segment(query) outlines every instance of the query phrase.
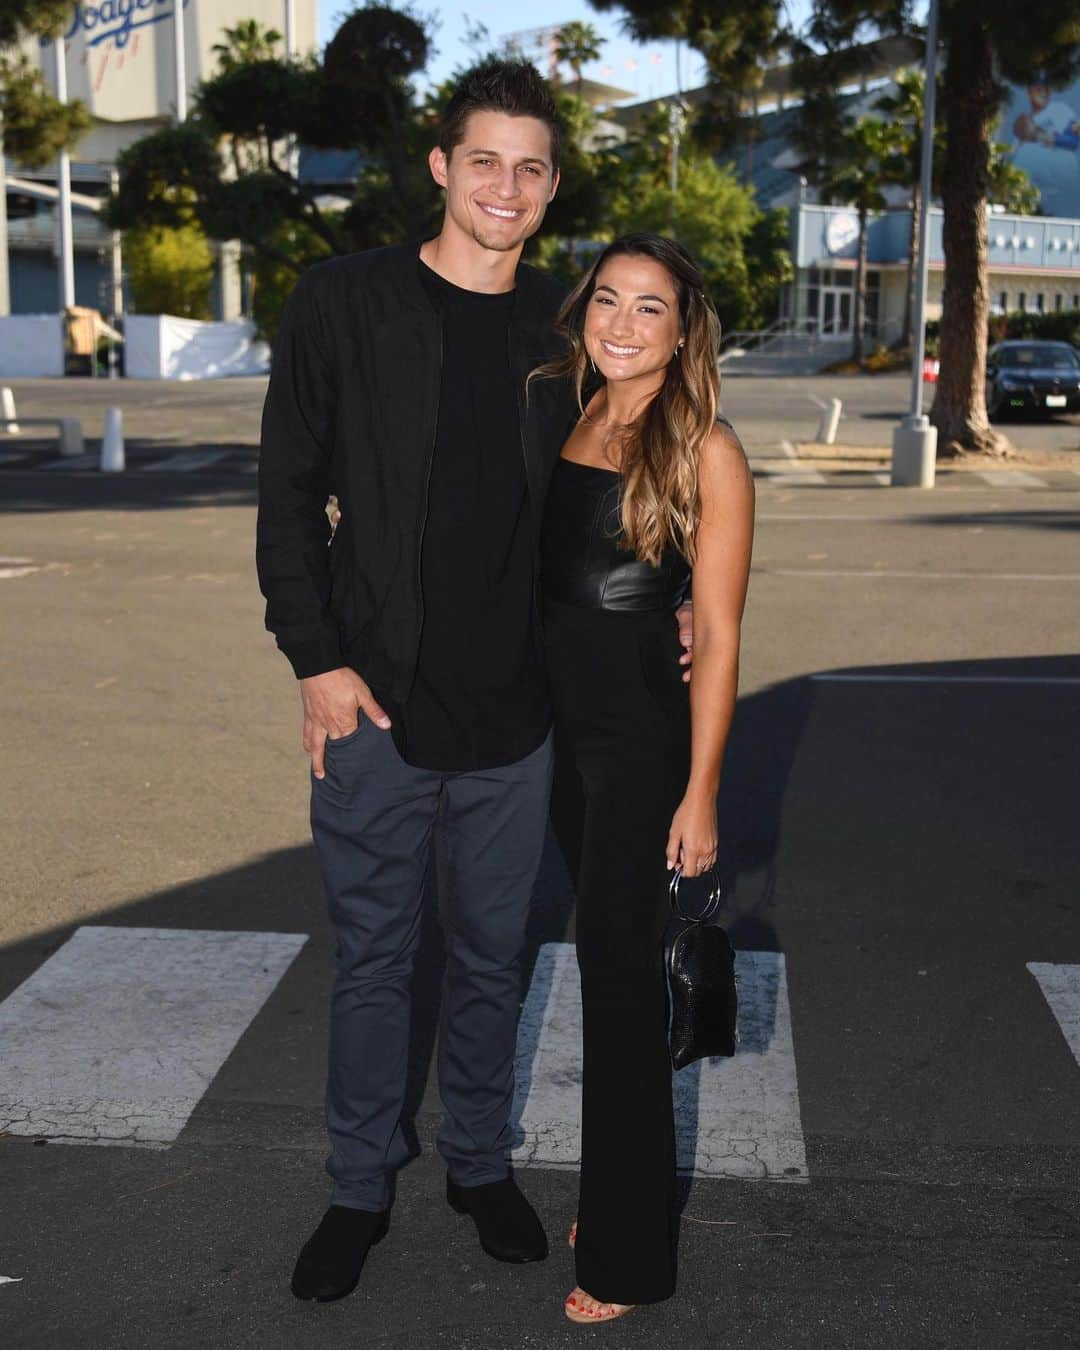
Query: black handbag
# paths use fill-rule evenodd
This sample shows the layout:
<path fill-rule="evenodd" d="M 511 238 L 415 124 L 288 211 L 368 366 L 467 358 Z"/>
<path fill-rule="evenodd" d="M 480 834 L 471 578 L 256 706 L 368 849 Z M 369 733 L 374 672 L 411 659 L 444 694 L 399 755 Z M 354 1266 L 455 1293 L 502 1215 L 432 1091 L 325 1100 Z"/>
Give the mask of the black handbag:
<path fill-rule="evenodd" d="M 675 869 L 669 888 L 670 905 L 686 924 L 671 942 L 669 961 L 669 981 L 671 997 L 670 1050 L 673 1069 L 678 1070 L 701 1058 L 734 1055 L 738 1037 L 737 1025 L 738 993 L 733 950 L 724 928 L 708 922 L 721 907 L 721 888 L 719 877 L 714 868 L 708 898 L 700 914 L 693 916 L 685 913 L 679 901 L 681 870 Z"/>

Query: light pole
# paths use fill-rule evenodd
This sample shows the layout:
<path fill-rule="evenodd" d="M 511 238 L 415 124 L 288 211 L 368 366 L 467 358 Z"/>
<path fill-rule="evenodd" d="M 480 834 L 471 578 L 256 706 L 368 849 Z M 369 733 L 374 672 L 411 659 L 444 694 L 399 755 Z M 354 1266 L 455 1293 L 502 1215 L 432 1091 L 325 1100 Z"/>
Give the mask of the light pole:
<path fill-rule="evenodd" d="M 184 0 L 174 0 L 174 65 L 176 108 L 176 120 L 178 124 L 187 120 L 187 86 L 184 18 Z"/>
<path fill-rule="evenodd" d="M 70 158 L 68 151 L 64 149 L 59 152 L 57 171 L 58 198 L 57 203 L 57 216 L 59 243 L 59 291 L 60 307 L 63 312 L 75 305 L 75 297 Z M 65 38 L 60 34 L 54 39 L 56 98 L 61 103 L 66 103 L 68 98 L 67 88 Z"/>
<path fill-rule="evenodd" d="M 928 271 L 928 226 L 931 197 L 935 118 L 937 55 L 939 19 L 939 0 L 930 0 L 926 43 L 925 78 L 920 184 L 920 214 L 918 224 L 919 253 L 916 280 L 913 340 L 911 410 L 894 433 L 890 480 L 892 485 L 932 487 L 934 483 L 936 459 L 937 431 L 923 412 L 923 364 L 925 352 L 925 314 Z"/>

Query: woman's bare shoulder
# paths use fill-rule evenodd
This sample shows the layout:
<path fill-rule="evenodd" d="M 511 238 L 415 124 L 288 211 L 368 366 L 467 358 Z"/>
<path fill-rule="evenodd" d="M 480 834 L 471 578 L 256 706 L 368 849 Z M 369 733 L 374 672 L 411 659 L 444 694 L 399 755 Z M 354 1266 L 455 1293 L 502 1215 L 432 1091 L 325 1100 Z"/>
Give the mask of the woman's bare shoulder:
<path fill-rule="evenodd" d="M 733 425 L 725 417 L 718 417 L 704 444 L 702 458 L 702 467 L 706 475 L 724 478 L 733 476 L 752 487 L 752 476 L 744 447 Z"/>

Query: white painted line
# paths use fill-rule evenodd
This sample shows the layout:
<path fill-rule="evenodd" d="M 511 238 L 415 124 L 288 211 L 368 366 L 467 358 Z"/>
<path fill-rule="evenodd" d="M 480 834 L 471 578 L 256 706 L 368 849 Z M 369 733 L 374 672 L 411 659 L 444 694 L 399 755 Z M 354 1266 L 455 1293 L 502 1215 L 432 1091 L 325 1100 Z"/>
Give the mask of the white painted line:
<path fill-rule="evenodd" d="M 783 439 L 780 443 L 781 448 L 786 457 L 791 460 L 797 460 L 798 456 L 794 446 L 789 440 Z"/>
<path fill-rule="evenodd" d="M 891 486 L 891 476 L 890 472 L 884 471 L 876 471 L 871 474 L 872 480 L 881 485 L 887 486 Z"/>
<path fill-rule="evenodd" d="M 191 472 L 206 468 L 227 457 L 232 452 L 224 450 L 181 452 L 162 460 L 155 461 L 145 467 L 145 472 Z"/>
<path fill-rule="evenodd" d="M 977 476 L 992 487 L 1008 488 L 1023 487 L 1045 488 L 1049 485 L 1044 480 L 1020 470 L 977 471 Z"/>
<path fill-rule="evenodd" d="M 803 473 L 770 473 L 767 480 L 771 486 L 781 489 L 797 487 L 814 487 L 825 486 L 827 481 L 823 475 L 815 471 Z"/>
<path fill-rule="evenodd" d="M 812 465 L 796 458 L 783 461 L 767 460 L 760 462 L 761 471 L 769 475 L 772 481 L 781 480 L 786 483 L 794 479 L 802 480 L 817 485 L 824 485 L 826 481 L 824 475 L 814 469 Z"/>
<path fill-rule="evenodd" d="M 756 523 L 796 522 L 805 523 L 827 522 L 878 523 L 918 523 L 922 521 L 935 519 L 934 515 L 916 515 L 907 508 L 895 514 L 883 513 L 851 513 L 837 514 L 809 512 L 764 512 L 755 514 Z M 1064 522 L 1069 523 L 1077 520 L 1078 512 L 1047 509 L 1020 513 L 1004 511 L 991 506 L 986 508 L 987 514 L 983 515 L 973 511 L 973 518 L 981 523 L 1019 523 L 1023 524 Z M 952 512 L 945 513 L 951 517 Z"/>
<path fill-rule="evenodd" d="M 964 571 L 946 572 L 902 570 L 828 570 L 822 569 L 776 568 L 765 566 L 753 567 L 753 571 L 775 576 L 805 577 L 830 579 L 851 578 L 858 579 L 949 580 L 1042 582 L 1059 582 L 1074 583 L 1080 580 L 1080 574 L 1024 574 Z"/>
<path fill-rule="evenodd" d="M 6 567 L 0 566 L 0 580 L 9 579 L 15 579 L 33 574 L 41 569 L 37 566 L 32 566 L 12 567 Z"/>
<path fill-rule="evenodd" d="M 0 1131 L 80 1142 L 154 1147 L 175 1140 L 223 1063 L 308 938 L 303 934 L 83 926 L 0 1005 Z"/>
<path fill-rule="evenodd" d="M 1036 978 L 1075 1059 L 1080 1065 L 1080 964 L 1058 964 L 1029 962 L 1026 967 Z"/>
<path fill-rule="evenodd" d="M 697 1175 L 804 1182 L 808 1179 L 783 955 L 770 952 L 741 952 L 736 955 L 740 989 L 740 1043 L 735 1057 L 697 1063 L 674 1076 L 679 1169 Z M 540 952 L 519 1027 L 513 1119 L 516 1123 L 514 1161 L 521 1166 L 574 1169 L 580 1161 L 581 1028 L 580 981 L 572 944 L 546 944 Z"/>
<path fill-rule="evenodd" d="M 1080 685 L 1080 677 L 1025 676 L 960 674 L 891 674 L 886 672 L 862 673 L 825 672 L 812 674 L 809 678 L 816 682 L 853 683 L 874 683 L 1002 685 L 1071 686 Z"/>

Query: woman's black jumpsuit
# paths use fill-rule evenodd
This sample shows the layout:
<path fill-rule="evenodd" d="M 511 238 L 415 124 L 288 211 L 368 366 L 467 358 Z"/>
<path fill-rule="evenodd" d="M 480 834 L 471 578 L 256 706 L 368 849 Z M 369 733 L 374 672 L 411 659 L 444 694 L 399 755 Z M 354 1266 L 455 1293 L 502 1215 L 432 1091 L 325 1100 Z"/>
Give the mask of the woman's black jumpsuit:
<path fill-rule="evenodd" d="M 675 1148 L 663 940 L 669 912 L 666 846 L 672 818 L 688 783 L 690 752 L 689 697 L 678 660 L 682 652 L 673 613 L 688 586 L 689 568 L 673 549 L 656 568 L 618 545 L 621 477 L 613 472 L 560 458 L 554 473 L 544 518 L 543 579 L 546 648 L 555 714 L 556 779 L 551 816 L 577 888 L 577 952 L 582 981 L 583 1029 L 582 1157 L 576 1257 L 578 1285 L 597 1300 L 627 1304 L 657 1302 L 673 1294 L 676 1279 Z"/>

